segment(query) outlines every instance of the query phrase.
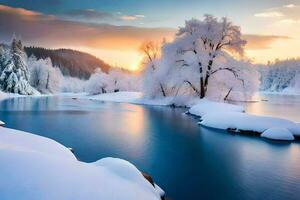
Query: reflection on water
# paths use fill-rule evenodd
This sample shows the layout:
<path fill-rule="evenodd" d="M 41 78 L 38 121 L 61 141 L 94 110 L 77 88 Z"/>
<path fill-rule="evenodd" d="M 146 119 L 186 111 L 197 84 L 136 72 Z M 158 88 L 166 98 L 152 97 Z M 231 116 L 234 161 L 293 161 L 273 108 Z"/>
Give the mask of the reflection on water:
<path fill-rule="evenodd" d="M 246 112 L 258 115 L 266 115 L 275 117 L 279 117 L 292 120 L 296 122 L 300 122 L 300 96 L 294 95 L 277 95 L 273 94 L 264 95 L 262 94 L 260 98 L 262 101 L 246 104 Z"/>
<path fill-rule="evenodd" d="M 70 98 L 48 97 L 50 98 L 24 98 L 12 99 L 0 102 L 0 118 L 10 127 L 27 131 L 54 139 L 68 147 L 72 147 L 78 159 L 88 162 L 92 162 L 101 158 L 109 156 L 122 158 L 130 161 L 140 169 L 152 175 L 157 182 L 167 193 L 171 200 L 195 199 L 211 199 L 250 200 L 254 199 L 287 200 L 299 199 L 300 185 L 300 146 L 299 142 L 288 143 L 267 141 L 260 138 L 247 136 L 229 134 L 225 132 L 199 127 L 193 117 L 182 114 L 184 110 L 165 107 L 140 106 L 127 104 L 105 103 L 87 100 L 74 100 Z M 247 111 L 257 114 L 279 115 L 299 119 L 299 99 L 284 99 L 273 97 L 266 97 L 269 101 L 247 105 Z"/>

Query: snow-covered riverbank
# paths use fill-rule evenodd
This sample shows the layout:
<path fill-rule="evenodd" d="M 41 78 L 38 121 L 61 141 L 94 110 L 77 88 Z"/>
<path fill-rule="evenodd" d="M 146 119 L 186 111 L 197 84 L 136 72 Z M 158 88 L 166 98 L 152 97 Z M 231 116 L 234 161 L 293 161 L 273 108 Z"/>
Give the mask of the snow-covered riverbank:
<path fill-rule="evenodd" d="M 206 100 L 202 100 L 197 104 L 191 107 L 188 112 L 189 113 L 200 117 L 200 121 L 199 124 L 206 127 L 214 128 L 218 129 L 227 130 L 231 132 L 248 133 L 262 134 L 261 136 L 269 139 L 280 140 L 294 140 L 294 136 L 300 136 L 300 124 L 289 120 L 273 117 L 263 116 L 259 116 L 251 114 L 245 113 L 243 107 L 226 103 L 214 102 Z"/>
<path fill-rule="evenodd" d="M 201 121 L 199 124 L 206 127 L 227 130 L 244 133 L 249 132 L 260 134 L 268 130 L 266 138 L 277 140 L 293 140 L 295 136 L 300 136 L 300 124 L 294 122 L 289 120 L 273 117 L 252 115 L 244 112 L 243 106 L 235 105 L 227 103 L 216 102 L 205 99 L 201 100 L 197 99 L 189 99 L 184 102 L 183 100 L 179 101 L 173 97 L 169 97 L 161 99 L 144 99 L 142 93 L 136 92 L 119 92 L 115 93 L 110 93 L 91 96 L 81 96 L 80 98 L 103 101 L 122 102 L 138 104 L 155 105 L 165 106 L 180 102 L 179 105 L 185 103 L 185 106 L 191 107 L 187 113 L 201 117 Z M 278 138 L 278 129 L 272 135 L 274 128 L 284 129 L 283 133 Z M 266 134 L 261 135 L 265 136 Z"/>
<path fill-rule="evenodd" d="M 78 161 L 69 149 L 50 139 L 24 132 L 6 128 L 0 126 L 0 157 L 1 163 L 0 178 L 0 187 L 1 199 L 28 199 L 32 200 L 37 199 L 102 199 L 118 200 L 122 199 L 127 200 L 139 199 L 152 200 L 158 200 L 164 192 L 157 186 L 153 187 L 143 176 L 137 168 L 127 161 L 115 158 L 105 158 L 92 163 L 86 163 Z"/>
<path fill-rule="evenodd" d="M 57 95 L 75 99 L 85 99 L 101 101 L 147 105 L 158 106 L 168 106 L 173 105 L 190 107 L 188 113 L 197 116 L 201 117 L 200 125 L 207 127 L 228 130 L 236 132 L 250 132 L 259 134 L 272 128 L 283 128 L 291 133 L 285 137 L 272 137 L 271 131 L 268 131 L 267 138 L 272 139 L 287 140 L 291 140 L 291 136 L 300 136 L 300 124 L 292 121 L 275 117 L 262 116 L 258 116 L 247 113 L 244 113 L 244 107 L 239 105 L 235 105 L 227 103 L 217 102 L 211 101 L 206 99 L 200 100 L 199 99 L 172 97 L 149 99 L 145 98 L 141 92 L 118 92 L 114 93 L 108 93 L 96 95 L 90 95 L 83 93 L 78 94 L 74 93 L 59 94 Z M 1 93 L 3 99 L 13 97 L 20 97 L 20 95 Z"/>

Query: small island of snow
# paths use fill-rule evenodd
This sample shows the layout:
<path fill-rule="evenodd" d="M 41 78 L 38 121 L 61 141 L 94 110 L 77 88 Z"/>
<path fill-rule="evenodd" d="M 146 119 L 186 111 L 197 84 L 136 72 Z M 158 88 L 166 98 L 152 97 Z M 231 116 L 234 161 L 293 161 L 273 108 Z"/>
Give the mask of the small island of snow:
<path fill-rule="evenodd" d="M 266 139 L 279 140 L 283 140 L 290 141 L 294 140 L 294 136 L 293 135 L 290 131 L 284 128 L 275 128 L 277 127 L 268 129 L 261 134 L 261 137 L 268 138 Z"/>
<path fill-rule="evenodd" d="M 253 114 L 244 113 L 243 107 L 226 103 L 216 102 L 211 101 L 207 100 L 200 100 L 199 103 L 193 106 L 189 109 L 188 113 L 201 117 L 199 124 L 203 126 L 213 128 L 231 131 L 243 133 L 247 132 L 261 134 L 259 133 L 263 133 L 262 136 L 267 138 L 281 140 L 293 140 L 295 136 L 300 136 L 300 124 L 289 120 L 274 117 L 251 115 Z"/>

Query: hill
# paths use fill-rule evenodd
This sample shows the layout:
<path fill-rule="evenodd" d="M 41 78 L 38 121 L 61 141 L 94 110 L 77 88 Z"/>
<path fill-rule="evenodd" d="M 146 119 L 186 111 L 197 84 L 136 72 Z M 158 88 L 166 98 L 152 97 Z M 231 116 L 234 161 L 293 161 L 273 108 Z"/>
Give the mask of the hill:
<path fill-rule="evenodd" d="M 24 49 L 28 57 L 33 55 L 39 59 L 41 58 L 44 59 L 48 57 L 51 58 L 53 65 L 59 67 L 64 75 L 65 75 L 87 79 L 99 67 L 103 72 L 107 72 L 112 67 L 105 62 L 90 54 L 70 49 L 49 49 L 37 47 L 25 47 Z"/>

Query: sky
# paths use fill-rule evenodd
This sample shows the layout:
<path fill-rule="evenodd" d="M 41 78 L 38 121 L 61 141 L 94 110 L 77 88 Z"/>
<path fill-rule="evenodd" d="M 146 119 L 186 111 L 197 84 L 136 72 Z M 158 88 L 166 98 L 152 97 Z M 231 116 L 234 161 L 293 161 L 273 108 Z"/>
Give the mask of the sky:
<path fill-rule="evenodd" d="M 0 42 L 9 42 L 14 34 L 22 38 L 25 44 L 52 48 L 72 48 L 90 53 L 102 59 L 110 64 L 131 69 L 136 69 L 142 58 L 138 48 L 142 42 L 149 40 L 161 41 L 165 38 L 171 41 L 179 26 L 183 26 L 185 21 L 192 18 L 202 18 L 204 14 L 212 14 L 218 17 L 226 16 L 235 24 L 240 26 L 244 37 L 248 42 L 246 46 L 246 55 L 255 63 L 266 63 L 272 60 L 299 57 L 300 51 L 300 0 L 196 0 L 148 0 L 40 0 L 0 0 Z"/>

